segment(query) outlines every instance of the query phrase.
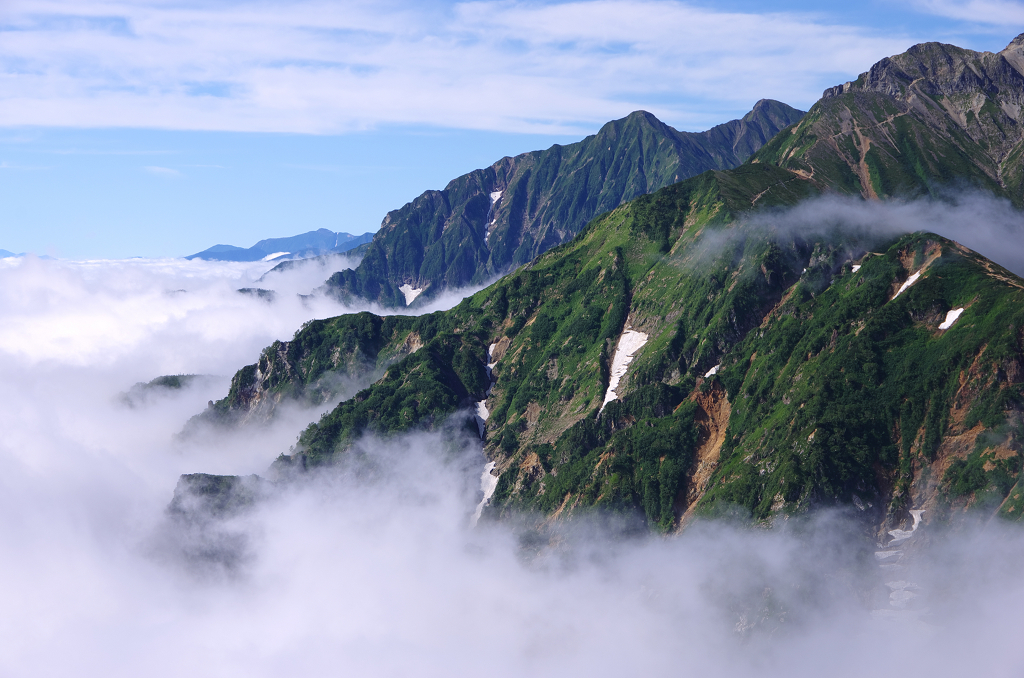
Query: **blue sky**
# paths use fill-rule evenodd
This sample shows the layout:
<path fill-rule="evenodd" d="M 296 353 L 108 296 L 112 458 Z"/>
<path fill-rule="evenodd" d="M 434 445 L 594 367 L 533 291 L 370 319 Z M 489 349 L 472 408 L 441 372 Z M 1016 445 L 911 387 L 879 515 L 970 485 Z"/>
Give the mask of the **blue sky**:
<path fill-rule="evenodd" d="M 775 98 L 806 110 L 824 88 L 853 78 L 879 59 L 927 39 L 996 52 L 1024 29 L 1024 3 L 1004 0 L 896 0 L 853 3 L 621 1 L 539 2 L 331 1 L 0 0 L 0 248 L 71 258 L 185 255 L 218 243 L 249 246 L 258 240 L 321 228 L 359 233 L 376 229 L 385 213 L 465 172 L 515 153 L 572 141 L 596 131 L 602 123 L 642 107 L 679 129 L 697 131 L 744 114 L 759 97 Z"/>

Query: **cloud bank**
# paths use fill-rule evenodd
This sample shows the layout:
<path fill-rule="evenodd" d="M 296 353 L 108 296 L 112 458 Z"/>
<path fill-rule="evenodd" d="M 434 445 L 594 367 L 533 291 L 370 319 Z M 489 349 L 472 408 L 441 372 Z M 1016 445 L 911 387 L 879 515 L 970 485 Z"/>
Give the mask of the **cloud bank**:
<path fill-rule="evenodd" d="M 810 230 L 822 226 L 852 230 L 875 235 L 887 236 L 918 231 L 932 232 L 953 240 L 979 253 L 1020 276 L 1024 276 L 1024 213 L 1014 208 L 1010 202 L 980 191 L 949 192 L 937 199 L 866 201 L 850 197 L 830 196 L 802 203 L 786 213 L 782 221 L 786 228 Z"/>
<path fill-rule="evenodd" d="M 825 87 L 849 79 L 882 57 L 901 52 L 916 40 L 909 37 L 831 22 L 818 15 L 780 12 L 732 12 L 674 0 L 603 0 L 551 3 L 516 1 L 433 3 L 304 0 L 299 2 L 166 3 L 158 0 L 42 1 L 7 6 L 0 27 L 4 48 L 0 61 L 0 124 L 88 127 L 143 127 L 195 130 L 336 133 L 388 125 L 424 125 L 485 130 L 576 133 L 642 108 L 685 128 L 705 128 L 724 121 L 724 113 L 746 110 L 759 98 L 770 97 L 807 107 Z"/>
<path fill-rule="evenodd" d="M 1009 201 L 981 191 L 951 191 L 936 198 L 877 200 L 864 200 L 859 197 L 830 194 L 806 200 L 791 208 L 762 210 L 752 213 L 737 221 L 728 229 L 707 231 L 702 235 L 696 259 L 688 265 L 699 266 L 709 257 L 719 256 L 723 248 L 750 231 L 766 232 L 783 239 L 797 237 L 808 240 L 841 232 L 846 242 L 858 242 L 860 247 L 869 248 L 900 235 L 920 231 L 938 234 L 964 245 L 1018 275 L 1024 277 L 1024 213 L 1016 209 Z"/>

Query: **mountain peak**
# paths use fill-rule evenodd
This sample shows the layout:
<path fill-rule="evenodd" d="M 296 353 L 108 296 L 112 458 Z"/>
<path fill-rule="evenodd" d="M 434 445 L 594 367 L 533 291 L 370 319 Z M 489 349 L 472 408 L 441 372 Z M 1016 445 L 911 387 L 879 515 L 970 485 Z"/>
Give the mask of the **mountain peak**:
<path fill-rule="evenodd" d="M 642 119 L 649 121 L 655 121 L 661 124 L 661 121 L 653 114 L 645 110 L 640 109 L 633 112 L 626 116 L 625 120 Z"/>
<path fill-rule="evenodd" d="M 602 128 L 602 130 L 633 124 L 637 124 L 645 126 L 654 127 L 660 129 L 666 127 L 666 124 L 653 114 L 645 110 L 637 110 L 632 112 L 624 118 L 606 123 Z"/>
<path fill-rule="evenodd" d="M 758 162 L 774 162 L 838 189 L 858 193 L 869 198 L 932 192 L 937 186 L 950 183 L 952 177 L 993 191 L 1024 205 L 1024 172 L 1019 161 L 1024 150 L 1024 33 L 1001 53 L 979 52 L 940 42 L 919 43 L 901 54 L 883 58 L 855 80 L 827 89 L 792 137 L 782 139 L 759 152 Z"/>

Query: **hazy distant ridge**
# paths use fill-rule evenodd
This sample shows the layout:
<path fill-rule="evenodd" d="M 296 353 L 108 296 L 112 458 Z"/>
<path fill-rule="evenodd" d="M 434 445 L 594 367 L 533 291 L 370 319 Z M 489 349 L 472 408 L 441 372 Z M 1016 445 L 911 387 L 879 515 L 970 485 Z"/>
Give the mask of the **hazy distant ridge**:
<path fill-rule="evenodd" d="M 326 229 L 321 229 L 290 237 L 265 239 L 248 248 L 219 244 L 184 258 L 195 259 L 244 262 L 261 260 L 270 257 L 274 259 L 289 257 L 309 257 L 336 252 L 346 252 L 371 241 L 374 233 L 366 233 L 357 235 L 341 232 L 333 232 Z"/>

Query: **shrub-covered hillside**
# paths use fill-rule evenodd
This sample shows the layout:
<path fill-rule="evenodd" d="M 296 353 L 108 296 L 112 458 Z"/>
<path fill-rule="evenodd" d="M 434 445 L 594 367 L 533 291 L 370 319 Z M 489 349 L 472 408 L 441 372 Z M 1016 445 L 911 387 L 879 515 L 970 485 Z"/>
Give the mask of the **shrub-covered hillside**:
<path fill-rule="evenodd" d="M 901 521 L 909 509 L 928 505 L 932 516 L 970 506 L 1014 516 L 1020 460 L 1018 451 L 1024 293 L 1021 280 L 978 255 L 938 236 L 917 233 L 881 243 L 823 229 L 821 233 L 786 231 L 784 208 L 814 193 L 814 184 L 786 170 L 755 163 L 729 172 L 710 172 L 631 202 L 593 221 L 580 235 L 450 310 L 410 319 L 372 321 L 391 333 L 376 331 L 372 351 L 324 332 L 322 344 L 342 363 L 357 355 L 391 356 L 384 376 L 304 430 L 295 449 L 277 463 L 308 468 L 335 462 L 358 436 L 432 427 L 452 415 L 488 414 L 483 429 L 485 454 L 496 462 L 497 487 L 490 511 L 533 510 L 557 516 L 600 509 L 642 516 L 653 529 L 669 530 L 693 512 L 739 511 L 755 520 L 837 503 L 861 507 L 881 530 Z M 626 337 L 645 339 L 624 370 L 616 353 Z M 310 326 L 294 339 L 309 356 L 328 353 L 318 346 Z M 739 217 L 753 208 L 763 211 L 756 228 Z M 606 396 L 613 377 L 620 379 L 611 397 Z"/>

